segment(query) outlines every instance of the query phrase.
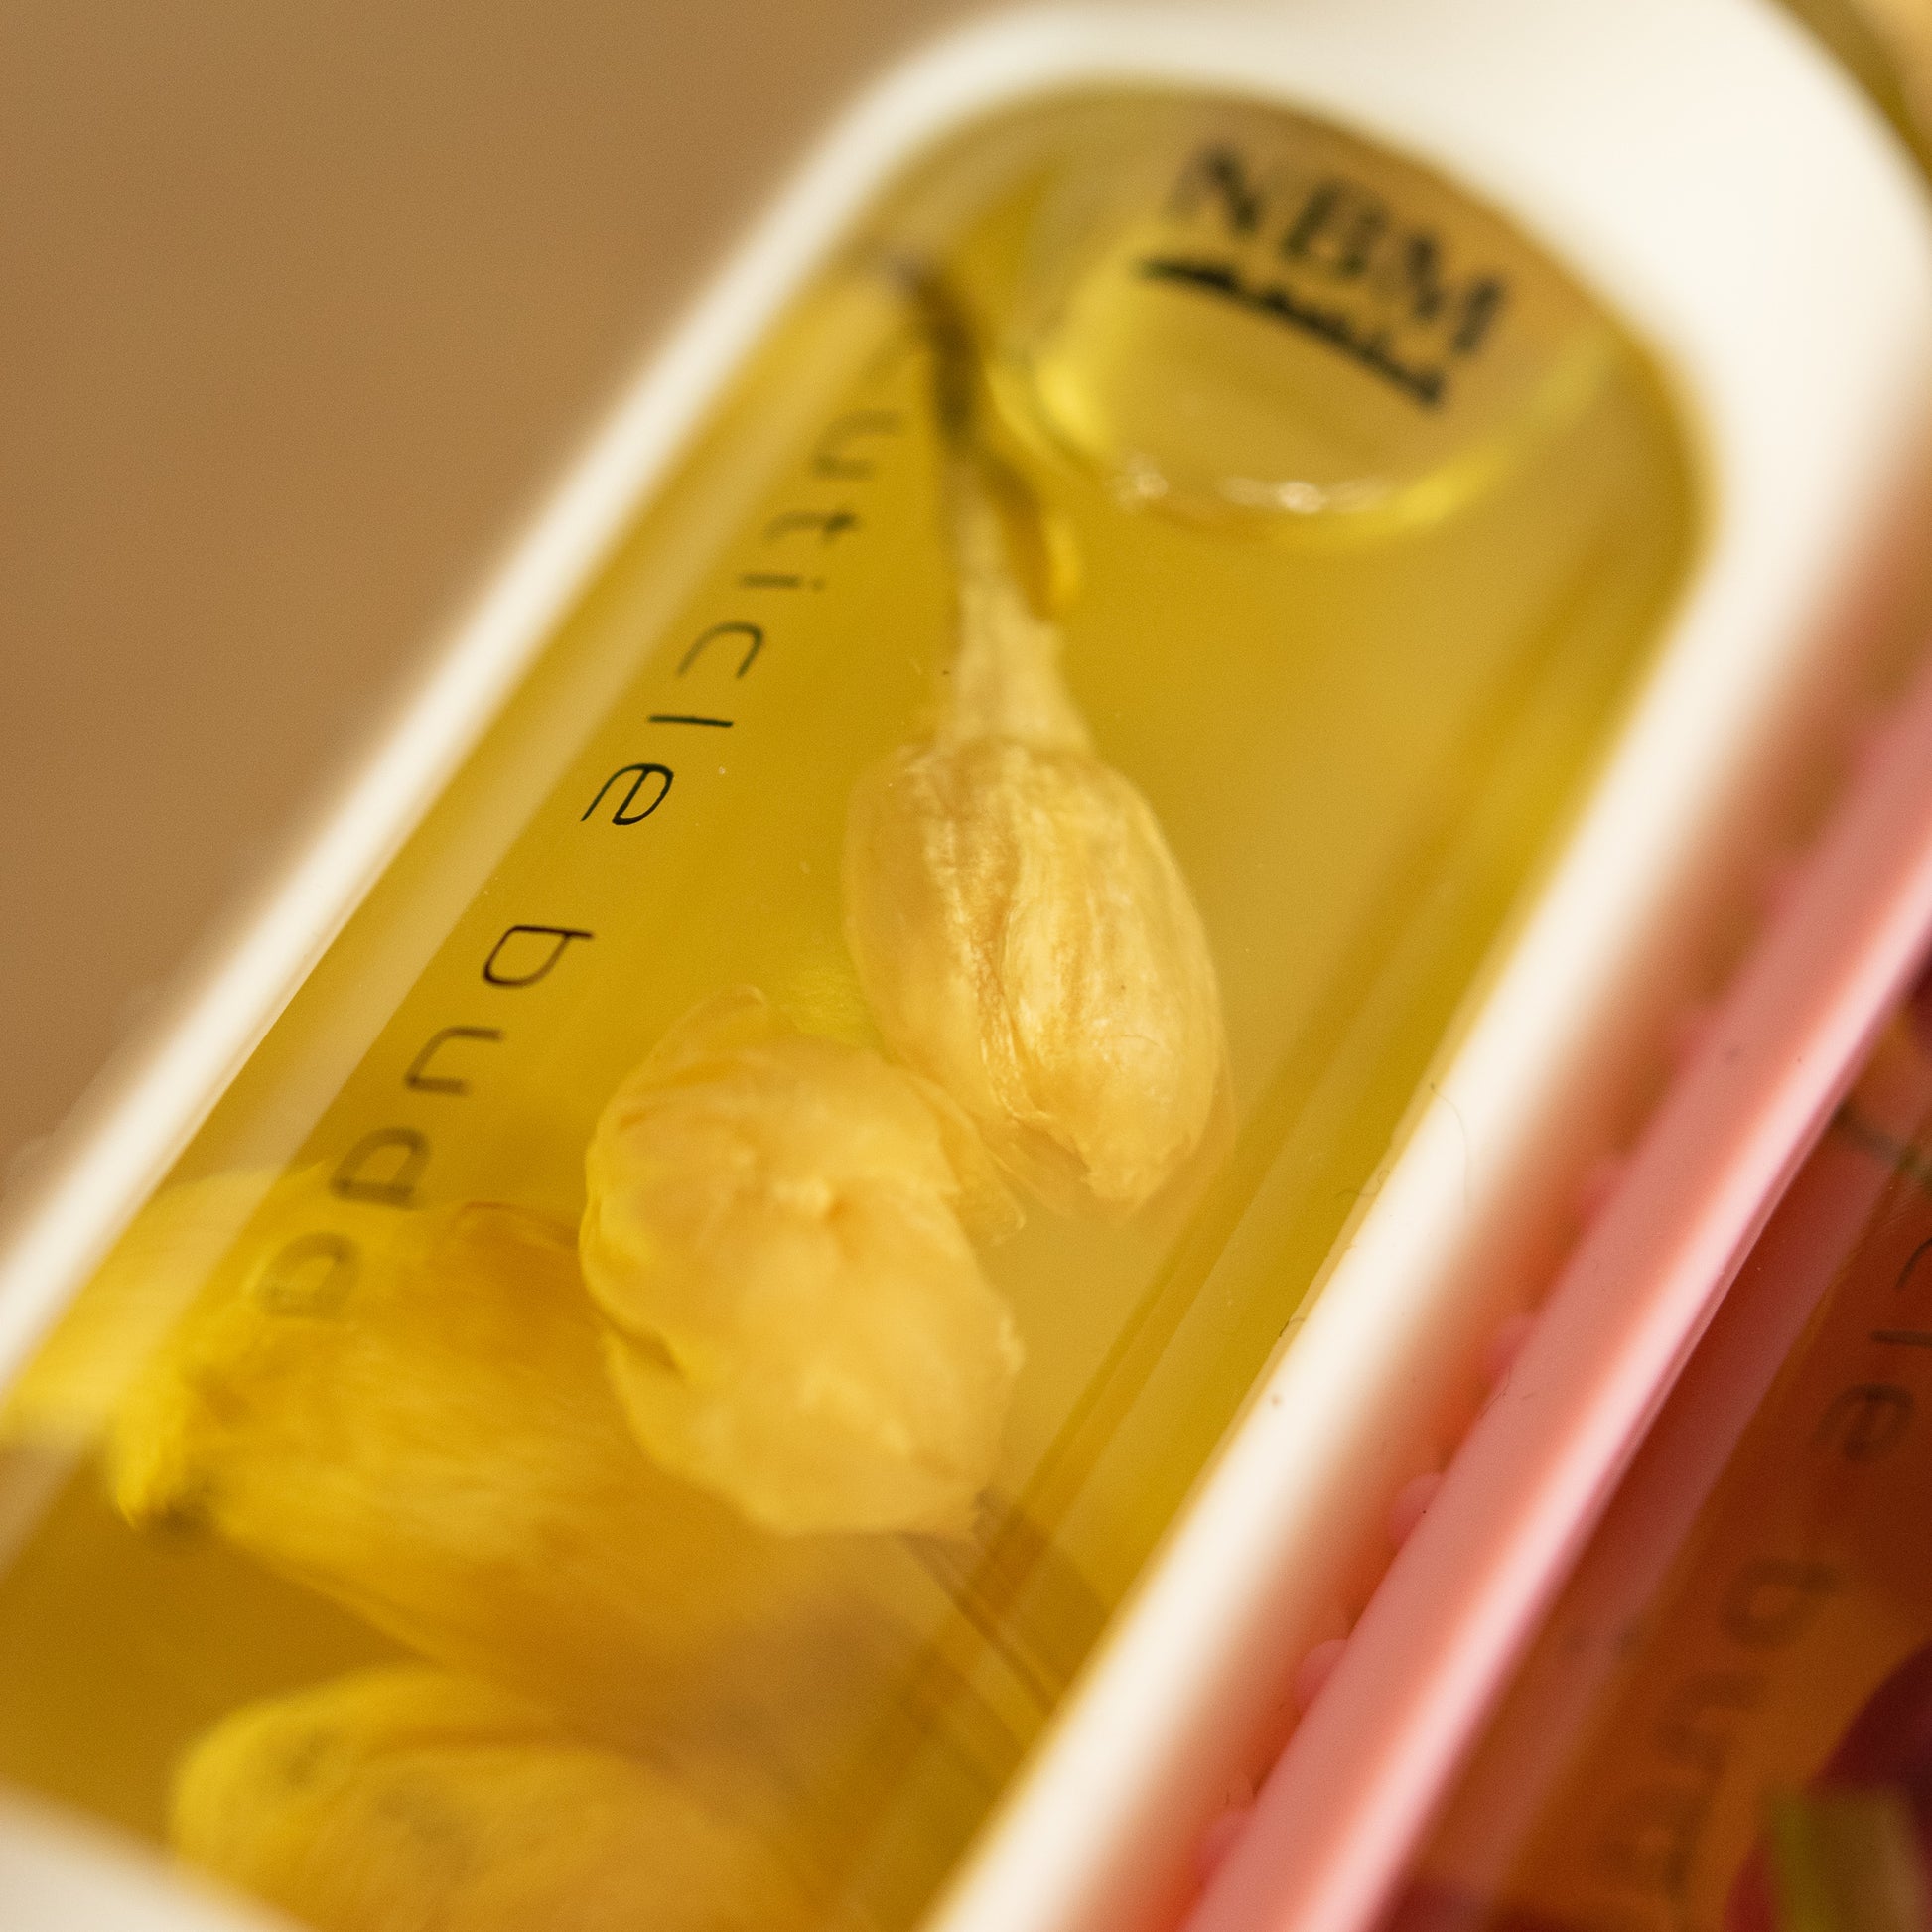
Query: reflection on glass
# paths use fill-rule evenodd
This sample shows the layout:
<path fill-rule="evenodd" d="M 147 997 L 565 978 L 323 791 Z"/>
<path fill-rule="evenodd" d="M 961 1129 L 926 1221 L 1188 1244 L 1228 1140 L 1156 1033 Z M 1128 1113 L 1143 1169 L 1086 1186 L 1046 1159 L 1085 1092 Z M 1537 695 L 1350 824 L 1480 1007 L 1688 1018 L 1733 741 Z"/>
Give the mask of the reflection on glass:
<path fill-rule="evenodd" d="M 1880 1044 L 1861 1083 L 1784 1198 L 1680 1380 L 1458 1783 L 1391 1920 L 1395 1927 L 1710 1928 L 1712 1932 L 1889 1932 L 1926 1926 L 1932 1888 L 1932 1445 L 1925 1418 L 1932 1387 L 1932 1006 L 1923 993 Z"/>

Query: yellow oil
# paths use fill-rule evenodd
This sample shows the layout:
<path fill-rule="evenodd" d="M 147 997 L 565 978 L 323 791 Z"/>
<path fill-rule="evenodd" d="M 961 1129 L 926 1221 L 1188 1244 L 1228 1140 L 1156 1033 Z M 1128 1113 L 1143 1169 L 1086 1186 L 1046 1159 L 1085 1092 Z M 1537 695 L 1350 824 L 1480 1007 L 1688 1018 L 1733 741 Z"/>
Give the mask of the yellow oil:
<path fill-rule="evenodd" d="M 1919 0 L 1782 0 L 1782 4 L 1817 37 L 1866 93 L 1913 152 L 1921 167 L 1932 167 L 1932 12 Z"/>
<path fill-rule="evenodd" d="M 224 1711 L 411 1651 L 537 1696 L 588 1740 L 669 1767 L 783 1851 L 811 1924 L 911 1925 L 1037 1735 L 1322 1275 L 1617 724 L 1688 566 L 1696 520 L 1684 431 L 1643 349 L 1541 249 L 1436 176 L 1331 128 L 1257 104 L 1118 92 L 1032 105 L 952 138 L 892 189 L 782 319 L 212 1112 L 147 1214 L 176 1219 L 150 1261 L 138 1226 L 15 1398 L 0 1489 L 0 1776 L 162 1838 L 173 1765 Z M 1064 676 L 1101 756 L 1149 801 L 1199 909 L 1218 978 L 1230 1072 L 1214 1132 L 1157 1200 L 1111 1223 L 1027 1204 L 1025 1229 L 982 1257 L 1026 1349 L 994 1475 L 969 1536 L 771 1537 L 700 1498 L 750 1641 L 708 1648 L 703 1555 L 663 1585 L 687 1608 L 674 1657 L 570 1606 L 574 1563 L 602 1564 L 618 1516 L 587 1516 L 557 1545 L 468 1565 L 456 1522 L 474 1490 L 510 1495 L 543 1454 L 536 1408 L 463 1442 L 411 1443 L 377 1497 L 327 1495 L 331 1449 L 278 1502 L 220 1496 L 138 1531 L 116 1515 L 97 1451 L 132 1384 L 209 1280 L 318 1335 L 303 1415 L 360 1401 L 340 1363 L 426 1384 L 516 1340 L 460 1314 L 354 1353 L 359 1284 L 408 1228 L 467 1203 L 503 1203 L 558 1233 L 543 1317 L 557 1326 L 559 1426 L 628 1455 L 567 1272 L 591 1132 L 615 1088 L 682 1014 L 729 987 L 756 985 L 805 1033 L 879 1046 L 843 934 L 840 851 L 854 779 L 917 729 L 951 652 L 955 564 L 944 534 L 934 342 L 907 290 L 906 264 L 943 280 L 974 331 L 994 442 L 1051 532 Z M 761 1593 L 804 1605 L 819 1650 L 760 1656 Z M 274 1428 L 286 1385 L 202 1392 Z M 280 1896 L 326 1929 L 342 1917 L 323 1897 Z M 302 1515 L 337 1509 L 324 1556 Z M 639 1489 L 667 1490 L 636 1450 Z"/>

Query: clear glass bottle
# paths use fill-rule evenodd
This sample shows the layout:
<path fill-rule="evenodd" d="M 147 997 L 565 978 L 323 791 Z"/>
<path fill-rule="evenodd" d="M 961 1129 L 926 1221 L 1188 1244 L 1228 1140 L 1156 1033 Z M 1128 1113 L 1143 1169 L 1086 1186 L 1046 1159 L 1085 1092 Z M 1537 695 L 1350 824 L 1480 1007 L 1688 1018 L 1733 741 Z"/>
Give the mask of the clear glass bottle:
<path fill-rule="evenodd" d="M 1693 467 L 1665 383 L 1619 321 L 1505 220 L 1415 163 L 1313 119 L 1186 92 L 1104 90 L 1017 107 L 946 139 L 889 191 L 789 308 L 7 1401 L 0 1480 L 0 1775 L 160 1840 L 320 1928 L 540 1923 L 910 1925 L 1023 1759 L 1323 1273 L 1643 672 L 1698 536 Z"/>

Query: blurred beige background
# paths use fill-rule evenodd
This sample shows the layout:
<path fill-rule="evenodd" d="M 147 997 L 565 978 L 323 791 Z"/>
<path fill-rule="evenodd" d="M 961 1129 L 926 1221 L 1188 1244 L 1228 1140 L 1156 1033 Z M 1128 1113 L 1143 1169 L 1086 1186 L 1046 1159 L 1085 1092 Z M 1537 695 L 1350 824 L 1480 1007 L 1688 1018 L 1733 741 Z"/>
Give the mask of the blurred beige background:
<path fill-rule="evenodd" d="M 968 0 L 185 0 L 169 7 L 88 0 L 0 0 L 0 1167 L 25 1176 L 47 1135 L 187 957 L 229 917 L 418 672 L 427 650 L 607 401 L 837 104 L 890 55 L 971 8 Z"/>

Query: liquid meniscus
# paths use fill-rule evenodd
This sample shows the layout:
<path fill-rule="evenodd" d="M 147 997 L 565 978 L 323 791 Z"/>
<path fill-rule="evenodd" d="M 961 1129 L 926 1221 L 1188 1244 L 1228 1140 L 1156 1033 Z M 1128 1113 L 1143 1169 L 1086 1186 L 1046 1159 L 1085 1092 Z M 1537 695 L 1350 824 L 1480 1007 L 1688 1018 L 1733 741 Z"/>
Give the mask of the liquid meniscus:
<path fill-rule="evenodd" d="M 7 1399 L 0 1449 L 0 1777 L 148 1837 L 320 1929 L 912 1924 L 1013 1778 L 1321 1276 L 1612 732 L 1686 567 L 1694 526 L 1687 454 L 1662 384 L 1616 320 L 1507 223 L 1425 170 L 1330 127 L 1257 104 L 1122 91 L 1031 104 L 955 134 L 889 189 L 764 342 Z"/>

